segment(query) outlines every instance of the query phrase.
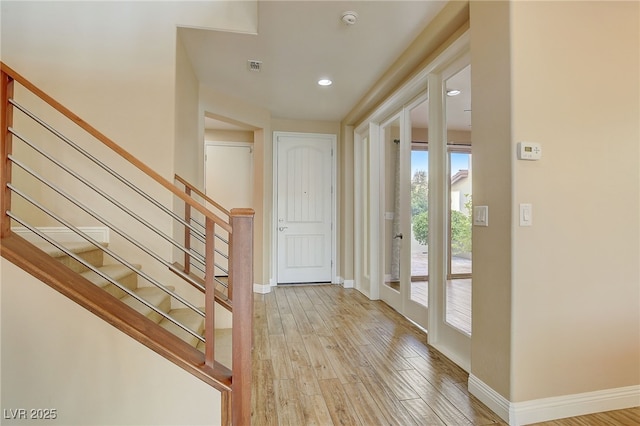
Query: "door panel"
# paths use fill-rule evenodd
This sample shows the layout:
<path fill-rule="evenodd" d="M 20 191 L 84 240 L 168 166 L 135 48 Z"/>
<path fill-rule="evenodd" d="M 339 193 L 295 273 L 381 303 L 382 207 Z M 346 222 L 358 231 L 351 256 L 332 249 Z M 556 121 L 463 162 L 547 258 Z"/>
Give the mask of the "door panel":
<path fill-rule="evenodd" d="M 471 146 L 472 134 L 470 115 L 463 115 L 465 111 L 471 111 L 470 87 L 471 83 L 471 67 L 468 65 L 445 80 L 445 91 L 456 89 L 462 91 L 460 95 L 446 97 L 447 131 L 449 136 L 447 140 L 448 186 L 449 201 L 447 278 L 444 290 L 445 296 L 445 324 L 469 337 L 472 331 L 471 316 L 472 272 L 472 166 Z"/>
<path fill-rule="evenodd" d="M 401 213 L 401 193 L 400 174 L 401 170 L 400 137 L 400 118 L 399 116 L 380 127 L 380 139 L 384 162 L 383 175 L 383 204 L 384 208 L 383 235 L 383 257 L 382 262 L 384 279 L 380 291 L 381 299 L 399 312 L 403 313 L 403 303 L 402 294 L 405 290 L 403 283 L 404 273 L 401 266 L 401 254 L 403 242 L 402 226 L 403 220 Z"/>
<path fill-rule="evenodd" d="M 406 238 L 404 254 L 406 261 L 407 290 L 404 295 L 404 315 L 424 328 L 428 329 L 428 245 L 429 215 L 428 202 L 429 180 L 427 135 L 428 131 L 428 93 L 425 92 L 405 108 L 403 112 L 406 142 L 403 146 L 403 153 L 407 166 L 402 175 L 402 184 L 405 189 L 405 207 L 403 211 Z"/>
<path fill-rule="evenodd" d="M 332 275 L 332 139 L 323 136 L 279 135 L 277 139 L 277 261 L 278 272 L 277 279 L 280 283 L 331 282 Z"/>

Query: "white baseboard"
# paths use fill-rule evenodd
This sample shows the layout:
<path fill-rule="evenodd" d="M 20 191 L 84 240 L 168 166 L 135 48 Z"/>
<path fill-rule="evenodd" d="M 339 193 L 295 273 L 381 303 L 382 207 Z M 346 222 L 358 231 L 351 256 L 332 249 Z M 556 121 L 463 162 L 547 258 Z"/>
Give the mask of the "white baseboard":
<path fill-rule="evenodd" d="M 66 227 L 37 227 L 38 230 L 55 240 L 61 242 L 81 242 L 85 241 L 82 237 Z M 109 228 L 102 226 L 79 226 L 78 229 L 100 243 L 109 243 L 110 235 Z M 11 231 L 31 242 L 39 241 L 40 237 L 35 234 L 25 227 L 12 227 Z"/>
<path fill-rule="evenodd" d="M 509 416 L 510 402 L 505 398 L 472 374 L 469 374 L 468 387 L 469 392 L 481 401 L 502 419 L 507 422 L 509 422 Z"/>
<path fill-rule="evenodd" d="M 340 276 L 336 276 L 336 281 L 332 284 L 336 284 L 344 286 L 342 287 L 345 288 L 354 288 L 355 284 L 355 281 L 353 280 L 347 280 Z"/>
<path fill-rule="evenodd" d="M 630 408 L 640 406 L 640 385 L 575 394 L 513 403 L 507 400 L 476 377 L 470 374 L 468 386 L 469 391 L 497 414 L 511 426 L 517 426 L 607 411 Z"/>
<path fill-rule="evenodd" d="M 266 294 L 271 292 L 271 288 L 270 284 L 260 284 L 254 283 L 253 288 L 254 293 L 262 294 Z"/>

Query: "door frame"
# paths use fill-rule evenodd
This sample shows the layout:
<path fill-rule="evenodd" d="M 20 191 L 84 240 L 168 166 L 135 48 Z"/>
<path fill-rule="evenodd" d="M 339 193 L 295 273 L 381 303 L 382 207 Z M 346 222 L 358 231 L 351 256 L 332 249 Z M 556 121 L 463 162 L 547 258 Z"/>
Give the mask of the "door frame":
<path fill-rule="evenodd" d="M 411 241 L 411 202 L 410 195 L 406 193 L 406 199 L 403 213 L 405 217 L 403 233 L 409 236 L 408 243 L 403 249 L 402 259 L 401 262 L 405 262 L 404 267 L 408 272 L 405 285 L 406 289 L 403 295 L 403 310 L 406 316 L 411 319 L 423 328 L 427 329 L 429 322 L 429 306 L 425 306 L 413 300 L 411 296 L 413 278 L 411 272 L 411 258 L 412 254 Z M 404 145 L 401 143 L 404 153 L 401 149 L 401 153 L 407 163 L 405 174 L 400 181 L 406 186 L 405 191 L 410 192 L 411 170 L 411 157 L 413 149 L 413 141 L 411 115 L 412 110 L 424 102 L 429 102 L 429 86 L 426 89 L 418 94 L 408 102 L 403 108 L 402 114 L 404 131 L 407 141 Z"/>
<path fill-rule="evenodd" d="M 355 288 L 372 300 L 379 300 L 379 288 L 377 283 L 380 278 L 377 268 L 373 268 L 374 259 L 379 251 L 379 234 L 374 228 L 378 227 L 380 211 L 378 207 L 380 202 L 379 180 L 373 178 L 377 172 L 377 153 L 374 149 L 374 139 L 377 147 L 377 136 L 372 138 L 373 134 L 378 135 L 379 127 L 376 123 L 367 123 L 367 125 L 358 129 L 354 133 L 354 192 L 355 196 L 354 213 L 354 218 L 364 218 L 366 213 L 367 220 L 364 224 L 354 219 L 354 266 Z M 365 234 L 368 234 L 367 244 L 365 244 Z M 365 188 L 369 188 L 365 198 Z M 365 142 L 368 155 L 365 155 Z M 366 184 L 362 181 L 366 179 Z"/>
<path fill-rule="evenodd" d="M 272 204 L 272 210 L 271 243 L 272 249 L 271 264 L 272 276 L 271 281 L 273 286 L 278 286 L 278 238 L 277 240 L 278 224 L 276 219 L 278 212 L 278 136 L 301 137 L 308 137 L 310 136 L 330 139 L 332 152 L 331 159 L 332 165 L 331 176 L 332 182 L 331 201 L 332 205 L 331 210 L 332 229 L 331 234 L 331 283 L 338 283 L 336 272 L 337 270 L 337 227 L 338 229 L 337 216 L 337 135 L 333 134 L 274 131 L 273 136 L 272 180 L 273 195 Z"/>
<path fill-rule="evenodd" d="M 430 152 L 429 159 L 430 175 L 434 190 L 429 192 L 429 205 L 434 207 L 430 212 L 430 236 L 429 245 L 436 250 L 429 252 L 430 283 L 428 295 L 429 299 L 429 331 L 428 342 L 466 371 L 470 371 L 471 336 L 449 324 L 446 320 L 446 287 L 448 276 L 449 248 L 450 178 L 446 121 L 446 104 L 445 81 L 470 63 L 470 52 L 467 44 L 448 61 L 435 68 L 428 78 L 434 107 L 430 109 L 430 123 L 439 123 L 429 129 Z M 445 256 L 437 256 L 437 252 L 445 253 Z"/>
<path fill-rule="evenodd" d="M 388 211 L 387 206 L 388 201 L 386 196 L 388 183 L 386 180 L 387 162 L 394 159 L 388 159 L 386 154 L 388 141 L 383 135 L 384 130 L 393 123 L 397 122 L 399 130 L 398 136 L 400 141 L 398 146 L 400 163 L 398 172 L 402 177 L 405 160 L 403 154 L 403 142 L 406 138 L 406 132 L 404 120 L 404 110 L 400 109 L 379 123 L 377 146 L 379 165 L 380 186 L 379 191 L 380 196 L 379 200 L 380 218 L 378 225 L 378 232 L 380 236 L 380 249 L 377 255 L 377 261 L 380 267 L 380 279 L 378 285 L 380 299 L 400 313 L 404 314 L 406 287 L 403 282 L 404 276 L 402 272 L 404 268 L 404 243 L 400 243 L 400 272 L 399 290 L 392 289 L 390 285 L 386 285 L 388 276 L 385 269 L 389 260 L 386 255 L 387 245 L 392 243 L 393 235 L 387 241 L 387 215 Z M 400 183 L 400 194 L 396 194 L 400 199 L 400 209 L 398 213 L 402 218 L 404 208 L 403 204 L 406 188 Z M 401 233 L 406 233 L 405 229 L 401 228 Z"/>

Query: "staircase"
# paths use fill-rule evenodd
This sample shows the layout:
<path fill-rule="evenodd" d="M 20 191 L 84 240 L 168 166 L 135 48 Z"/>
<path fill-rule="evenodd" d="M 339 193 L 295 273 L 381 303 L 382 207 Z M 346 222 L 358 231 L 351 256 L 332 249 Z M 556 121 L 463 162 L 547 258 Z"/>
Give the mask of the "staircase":
<path fill-rule="evenodd" d="M 221 392 L 223 425 L 245 425 L 251 422 L 251 360 L 253 308 L 253 211 L 249 209 L 226 209 L 207 197 L 192 184 L 176 175 L 173 183 L 166 179 L 3 63 L 0 72 L 0 235 L 0 255 L 125 333 Z M 233 325 L 231 330 L 216 329 L 215 317 L 216 308 L 231 311 Z M 107 228 L 114 237 L 108 245 L 97 240 L 83 228 L 97 225 Z M 63 242 L 42 230 L 53 225 L 73 235 L 72 242 Z"/>
<path fill-rule="evenodd" d="M 155 307 L 202 336 L 204 331 L 204 318 L 189 309 L 183 308 L 172 309 L 170 295 L 154 286 L 138 286 L 138 275 L 125 266 L 118 264 L 104 264 L 104 252 L 89 243 L 64 243 L 66 248 L 91 264 L 99 271 L 116 281 L 129 290 Z M 204 346 L 198 339 L 177 326 L 172 322 L 121 289 L 105 278 L 50 244 L 40 243 L 35 245 L 53 258 L 78 273 L 83 277 L 154 322 L 179 337 L 192 346 L 204 352 Z M 174 287 L 169 287 L 170 290 L 175 291 Z"/>

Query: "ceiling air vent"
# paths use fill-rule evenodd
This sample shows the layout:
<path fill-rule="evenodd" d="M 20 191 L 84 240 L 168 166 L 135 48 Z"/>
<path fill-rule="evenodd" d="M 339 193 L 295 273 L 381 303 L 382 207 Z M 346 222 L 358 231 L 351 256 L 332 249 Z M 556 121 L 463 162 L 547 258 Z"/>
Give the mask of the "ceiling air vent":
<path fill-rule="evenodd" d="M 248 60 L 248 68 L 250 71 L 259 72 L 261 71 L 262 63 L 262 61 L 252 60 Z"/>

